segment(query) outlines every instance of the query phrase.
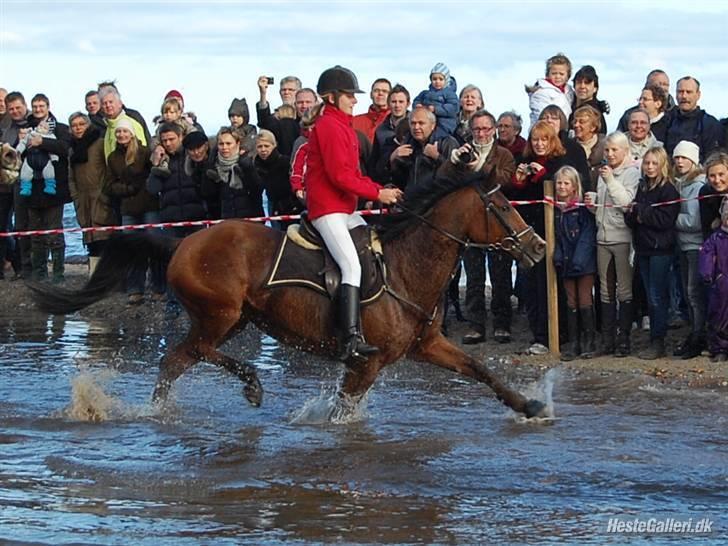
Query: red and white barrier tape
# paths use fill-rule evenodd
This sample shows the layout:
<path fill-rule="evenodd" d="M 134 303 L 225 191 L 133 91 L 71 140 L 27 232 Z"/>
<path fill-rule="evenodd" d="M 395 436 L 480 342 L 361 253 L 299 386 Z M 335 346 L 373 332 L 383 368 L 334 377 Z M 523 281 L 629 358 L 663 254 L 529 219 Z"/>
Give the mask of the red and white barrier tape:
<path fill-rule="evenodd" d="M 164 228 L 206 226 L 217 224 L 224 220 L 217 220 L 180 221 L 176 222 L 152 223 L 128 225 L 118 225 L 112 226 L 61 228 L 53 229 L 10 232 L 0 232 L 0 237 L 19 237 L 51 235 L 70 233 L 109 232 L 147 229 Z M 262 223 L 268 221 L 290 221 L 300 219 L 300 215 L 278 215 L 274 216 L 269 216 L 245 218 L 240 218 L 239 220 Z M 357 212 L 364 216 L 380 215 L 383 214 L 383 210 L 363 210 Z"/>
<path fill-rule="evenodd" d="M 126 225 L 110 226 L 65 228 L 9 232 L 0 232 L 0 237 L 21 237 L 51 235 L 70 233 L 108 232 L 161 228 L 188 227 L 216 225 L 224 220 L 199 220 L 197 221 L 185 221 L 158 223 Z M 548 196 L 543 199 L 527 200 L 510 200 L 511 205 L 516 206 L 539 204 L 545 204 L 562 206 L 588 206 L 583 203 L 568 203 L 554 200 Z M 268 216 L 248 218 L 242 218 L 242 220 L 253 222 L 280 221 L 291 221 L 300 219 L 300 215 L 279 215 L 275 216 Z M 687 199 L 681 198 L 652 204 L 653 207 L 670 205 L 695 200 L 700 200 L 717 197 L 725 197 L 725 194 L 711 194 L 713 195 L 701 196 Z M 362 210 L 357 212 L 363 216 L 380 215 L 387 212 L 384 210 Z M 628 207 L 609 204 L 596 204 L 591 207 L 620 208 L 628 208 Z"/>

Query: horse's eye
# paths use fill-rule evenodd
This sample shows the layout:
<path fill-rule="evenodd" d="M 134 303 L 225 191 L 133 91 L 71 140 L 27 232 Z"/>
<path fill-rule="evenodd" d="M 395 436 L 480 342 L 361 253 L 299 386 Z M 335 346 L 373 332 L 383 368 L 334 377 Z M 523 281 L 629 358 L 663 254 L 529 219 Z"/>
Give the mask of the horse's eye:
<path fill-rule="evenodd" d="M 509 210 L 509 206 L 510 205 L 506 204 L 502 206 L 502 211 L 507 212 Z"/>

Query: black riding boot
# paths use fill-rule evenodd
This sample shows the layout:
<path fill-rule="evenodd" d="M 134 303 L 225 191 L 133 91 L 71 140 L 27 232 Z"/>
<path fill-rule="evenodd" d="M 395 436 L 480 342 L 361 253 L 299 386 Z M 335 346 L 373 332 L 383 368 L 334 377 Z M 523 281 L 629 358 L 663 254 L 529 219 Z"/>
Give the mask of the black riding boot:
<path fill-rule="evenodd" d="M 616 302 L 605 302 L 601 301 L 602 321 L 602 346 L 601 350 L 602 354 L 607 355 L 614 354 L 615 350 L 616 316 Z"/>
<path fill-rule="evenodd" d="M 592 307 L 579 309 L 581 333 L 581 357 L 585 359 L 590 359 L 596 355 L 595 336 L 595 315 Z"/>
<path fill-rule="evenodd" d="M 627 301 L 619 303 L 619 330 L 615 352 L 615 356 L 620 357 L 625 357 L 630 355 L 631 351 L 630 337 L 633 319 L 633 306 L 632 301 Z"/>
<path fill-rule="evenodd" d="M 561 354 L 561 359 L 564 361 L 570 361 L 580 356 L 581 352 L 579 324 L 579 313 L 577 309 L 567 308 L 567 314 L 568 342 L 563 347 Z"/>
<path fill-rule="evenodd" d="M 366 343 L 361 333 L 360 320 L 360 288 L 346 284 L 342 284 L 340 290 L 340 302 L 342 342 L 342 348 L 340 359 L 345 363 L 350 364 L 366 362 L 367 358 L 371 355 L 377 353 L 379 349 Z"/>

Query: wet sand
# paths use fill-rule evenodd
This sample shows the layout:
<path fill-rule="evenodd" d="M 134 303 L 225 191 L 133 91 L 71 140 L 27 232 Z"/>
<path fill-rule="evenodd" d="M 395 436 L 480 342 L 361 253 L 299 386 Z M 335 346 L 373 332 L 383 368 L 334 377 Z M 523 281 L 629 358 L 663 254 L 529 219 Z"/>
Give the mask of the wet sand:
<path fill-rule="evenodd" d="M 620 358 L 608 356 L 564 362 L 553 355 L 526 355 L 530 337 L 526 317 L 514 312 L 514 320 L 511 343 L 501 344 L 494 341 L 490 332 L 485 343 L 474 345 L 460 345 L 468 353 L 482 360 L 495 358 L 503 366 L 529 367 L 542 372 L 553 367 L 565 367 L 578 373 L 601 374 L 609 375 L 616 374 L 636 376 L 647 376 L 662 383 L 680 387 L 690 387 L 728 389 L 728 363 L 711 363 L 706 355 L 688 360 L 671 357 L 650 361 L 640 359 L 635 356 Z M 149 300 L 138 306 L 127 306 L 125 295 L 119 292 L 81 311 L 80 316 L 102 319 L 112 316 L 115 324 L 122 325 L 137 321 L 152 322 L 164 321 L 166 304 Z M 40 318 L 46 315 L 35 308 L 29 290 L 22 281 L 0 281 L 3 304 L 7 309 L 21 309 Z M 87 266 L 83 264 L 66 264 L 66 281 L 61 285 L 67 288 L 81 287 L 87 278 Z M 458 344 L 462 336 L 467 330 L 467 323 L 458 322 L 452 314 L 448 317 L 450 339 Z M 632 334 L 632 351 L 635 355 L 649 343 L 649 332 L 635 329 Z M 672 354 L 673 349 L 688 333 L 685 328 L 669 330 L 667 341 L 668 356 Z M 178 320 L 181 329 L 186 318 L 182 316 Z"/>

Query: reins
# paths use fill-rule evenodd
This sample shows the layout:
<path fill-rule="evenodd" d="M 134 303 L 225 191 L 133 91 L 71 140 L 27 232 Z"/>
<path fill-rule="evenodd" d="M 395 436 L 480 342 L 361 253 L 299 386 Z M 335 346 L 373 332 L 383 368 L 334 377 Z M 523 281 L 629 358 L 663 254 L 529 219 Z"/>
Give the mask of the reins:
<path fill-rule="evenodd" d="M 402 204 L 397 205 L 400 209 L 416 218 L 421 222 L 442 235 L 456 242 L 461 247 L 460 253 L 469 248 L 475 248 L 493 251 L 502 249 L 507 251 L 514 248 L 521 249 L 521 238 L 533 230 L 530 226 L 521 232 L 516 232 L 508 223 L 493 204 L 491 198 L 492 194 L 500 190 L 500 185 L 497 185 L 487 192 L 476 184 L 474 186 L 485 206 L 486 213 L 492 213 L 508 234 L 500 243 L 475 243 L 471 241 L 462 239 L 443 229 L 432 222 L 423 215 L 417 213 Z M 377 256 L 383 277 L 383 289 L 399 302 L 416 311 L 426 319 L 428 327 L 433 323 L 437 315 L 439 305 L 435 304 L 433 311 L 429 313 L 419 305 L 411 301 L 395 291 L 389 284 L 388 271 L 385 263 L 381 256 Z M 453 271 L 451 279 L 455 276 Z"/>

